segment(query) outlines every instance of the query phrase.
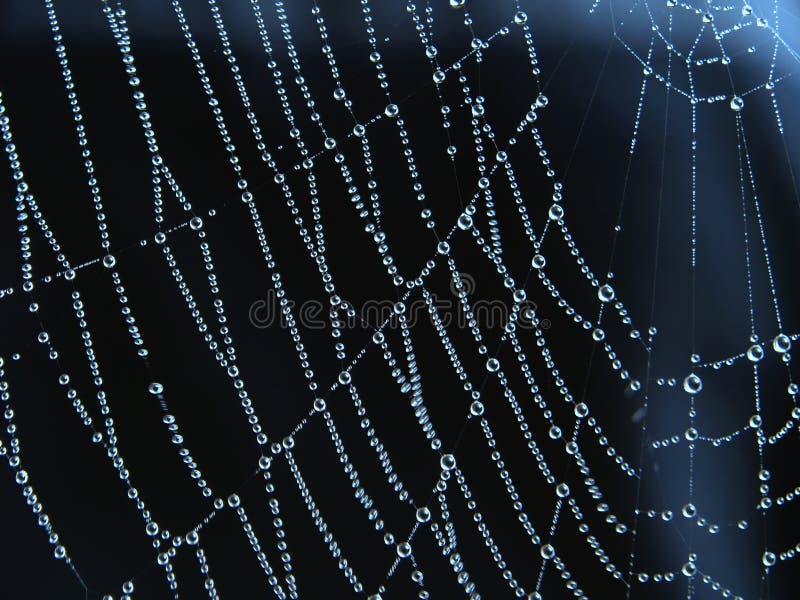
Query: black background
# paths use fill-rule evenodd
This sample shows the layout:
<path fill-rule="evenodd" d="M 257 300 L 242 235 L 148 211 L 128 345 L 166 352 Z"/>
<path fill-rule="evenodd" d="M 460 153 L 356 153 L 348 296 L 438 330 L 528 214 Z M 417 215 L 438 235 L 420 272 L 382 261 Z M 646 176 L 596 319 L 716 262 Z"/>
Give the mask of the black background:
<path fill-rule="evenodd" d="M 211 511 L 182 466 L 146 385 L 155 378 L 166 386 L 164 397 L 206 479 L 220 497 L 238 492 L 273 566 L 279 568 L 263 480 L 253 474 L 260 453 L 229 380 L 203 343 L 154 240 L 149 162 L 119 57 L 98 2 L 67 1 L 56 5 L 98 174 L 119 271 L 150 354 L 151 371 L 134 354 L 109 273 L 97 262 L 79 270 L 74 284 L 81 290 L 123 453 L 132 477 L 162 528 L 185 533 Z M 692 336 L 689 255 L 690 106 L 687 100 L 650 78 L 627 188 L 623 186 L 643 70 L 613 34 L 607 1 L 590 16 L 590 2 L 524 3 L 542 67 L 541 85 L 550 101 L 537 123 L 563 189 L 567 222 L 587 263 L 601 279 L 611 258 L 612 234 L 622 198 L 624 210 L 612 264 L 616 290 L 638 328 L 658 327 L 652 363 L 647 441 L 682 433 L 687 426 L 685 393 L 654 383 L 657 376 L 682 378 L 688 371 Z M 35 339 L 41 327 L 27 310 L 29 299 L 19 289 L 0 300 L 0 344 L 27 471 L 89 591 L 56 559 L 8 470 L 0 481 L 2 598 L 100 598 L 133 577 L 138 599 L 171 597 L 141 520 L 111 465 L 80 423 L 57 381 L 59 370 Z M 127 4 L 134 53 L 163 155 L 206 227 L 241 371 L 267 435 L 280 440 L 309 409 L 313 400 L 286 329 L 253 327 L 247 312 L 273 285 L 169 2 L 146 1 Z M 101 257 L 92 205 L 42 3 L 0 2 L 0 85 L 27 181 L 61 246 L 74 265 Z M 694 494 L 702 515 L 722 527 L 713 537 L 684 519 L 640 521 L 634 571 L 679 571 L 692 545 L 703 571 L 745 598 L 792 598 L 793 563 L 780 563 L 763 584 L 760 560 L 765 547 L 778 553 L 800 541 L 793 504 L 758 514 L 756 439 L 749 430 L 724 447 L 698 446 Z M 725 101 L 698 107 L 698 251 L 695 340 L 704 362 L 741 353 L 750 343 L 734 113 Z M 452 136 L 459 149 L 453 170 L 427 61 L 403 2 L 380 2 L 371 7 L 393 95 L 407 123 L 421 178 L 441 232 L 448 230 L 475 189 L 476 162 L 461 92 L 452 74 L 442 89 L 454 112 Z M 574 396 L 587 402 L 617 449 L 637 467 L 642 445 L 640 424 L 631 422 L 645 392 L 630 393 L 599 348 L 563 312 L 535 277 L 527 278 L 532 253 L 506 187 L 497 186 L 496 197 L 508 269 L 536 304 L 555 362 Z M 779 136 L 769 95 L 763 88 L 745 97 L 745 124 L 786 333 L 798 332 L 798 201 L 791 170 L 798 171 L 797 61 L 781 50 L 776 71 L 785 135 Z M 456 454 L 508 565 L 526 589 L 533 589 L 542 559 L 522 534 L 476 422 L 461 430 L 468 402 L 429 321 L 412 329 L 427 407 L 446 446 L 459 442 Z M 186 2 L 184 7 L 250 183 L 289 298 L 297 302 L 328 299 L 271 173 L 258 157 L 205 2 Z M 382 583 L 395 554 L 373 531 L 353 496 L 322 422 L 318 417 L 296 436 L 295 455 L 323 515 L 370 594 Z M 397 298 L 328 151 L 315 161 L 329 260 L 338 292 L 354 304 Z M 372 347 L 352 372 L 373 423 L 415 499 L 427 499 L 438 474 L 438 454 L 430 450 L 385 363 Z M 434 253 L 435 239 L 422 225 L 395 127 L 386 118 L 369 127 L 387 235 L 401 273 L 416 273 Z M 473 91 L 486 97 L 487 112 L 500 141 L 507 138 L 538 93 L 518 26 L 493 42 L 482 63 L 463 61 Z M 510 410 L 467 331 L 450 330 L 472 380 L 482 385 L 486 410 L 532 521 L 540 533 L 548 529 L 555 499 L 515 429 Z M 290 168 L 298 162 L 246 1 L 225 1 L 220 6 L 268 145 L 295 189 L 305 190 L 304 175 Z M 275 460 L 273 471 L 301 598 L 348 598 L 354 595 L 321 541 L 282 460 Z M 604 551 L 626 573 L 632 536 L 612 533 L 560 443 L 552 442 L 497 326 L 484 333 L 503 364 L 556 477 L 569 483 Z M 346 88 L 362 122 L 382 112 L 386 103 L 379 91 L 357 3 L 320 1 Z M 348 115 L 337 101 L 307 0 L 286 5 L 304 72 L 325 122 L 363 187 L 366 181 Z M 222 598 L 246 598 L 272 594 L 233 512 L 223 509 L 200 534 Z M 698 428 L 714 437 L 742 427 L 753 412 L 752 369 L 742 360 L 706 376 L 698 405 Z M 350 398 L 340 388 L 326 398 L 348 450 L 392 532 L 407 532 L 415 515 L 391 493 L 359 426 Z M 66 282 L 56 277 L 35 287 L 41 317 L 91 414 L 97 409 Z M 678 510 L 687 500 L 688 452 L 685 444 L 645 454 L 640 506 Z M 588 597 L 625 598 L 625 586 L 610 578 L 565 511 L 553 542 Z M 465 563 L 484 598 L 511 597 L 454 488 L 448 494 Z M 575 309 L 594 320 L 598 302 L 560 236 L 551 231 L 544 247 L 550 276 Z M 510 153 L 537 233 L 545 222 L 553 190 L 527 133 Z M 630 525 L 637 490 L 585 430 L 579 441 L 608 503 Z M 752 28 L 733 37 L 736 90 L 764 83 L 771 56 L 770 33 Z M 469 236 L 458 232 L 451 243 L 458 268 L 476 281 L 472 299 L 510 299 L 502 281 Z M 11 176 L 0 177 L 0 286 L 18 288 L 20 260 Z M 791 410 L 786 371 L 770 349 L 760 369 L 766 432 L 778 430 Z M 421 530 L 413 545 L 433 599 L 463 594 L 429 531 Z M 170 235 L 170 243 L 209 323 L 214 319 L 195 233 L 184 226 Z M 461 11 L 433 2 L 439 61 L 448 65 L 468 51 L 470 39 Z M 764 262 L 751 211 L 750 226 L 756 330 L 764 341 L 777 334 Z M 264 3 L 266 21 L 307 145 L 316 151 L 323 142 L 288 75 L 291 69 L 272 5 Z M 773 498 L 796 486 L 796 431 L 765 451 Z M 303 329 L 302 335 L 320 386 L 326 389 L 341 369 L 329 330 Z M 613 2 L 620 38 L 646 56 L 651 25 L 641 8 L 624 18 L 627 2 Z M 544 398 L 565 423 L 570 413 L 533 342 L 532 334 L 521 334 Z M 646 355 L 616 319 L 608 318 L 608 337 L 632 374 L 644 381 Z M 484 38 L 512 20 L 513 2 L 471 5 L 476 33 Z M 195 559 L 184 547 L 173 561 L 183 598 L 205 598 Z M 719 64 L 695 69 L 699 93 L 731 95 L 727 73 Z M 633 598 L 685 597 L 687 579 L 678 573 L 674 584 L 634 584 Z M 416 593 L 405 561 L 390 580 L 385 598 L 410 598 Z M 36 278 L 59 271 L 44 242 L 33 234 Z M 699 16 L 675 19 L 676 44 L 691 43 L 699 27 Z M 428 279 L 430 292 L 452 300 L 449 276 L 441 264 Z M 356 327 L 343 334 L 349 358 L 368 343 L 372 331 Z M 787 1 L 780 15 L 787 44 L 796 36 L 798 7 Z M 551 567 L 540 589 L 544 598 L 571 597 Z M 188 216 L 165 196 L 165 226 L 184 224 Z M 656 41 L 654 70 L 665 73 L 667 52 Z M 675 85 L 686 88 L 686 68 L 673 64 Z M 397 358 L 403 354 L 399 331 L 387 334 Z M 702 41 L 698 56 L 719 54 L 711 39 Z M 698 581 L 695 598 L 720 597 Z M 307 199 L 297 191 L 305 222 L 312 220 Z M 734 526 L 741 517 L 751 522 L 745 533 Z M 485 215 L 475 222 L 487 232 Z"/>

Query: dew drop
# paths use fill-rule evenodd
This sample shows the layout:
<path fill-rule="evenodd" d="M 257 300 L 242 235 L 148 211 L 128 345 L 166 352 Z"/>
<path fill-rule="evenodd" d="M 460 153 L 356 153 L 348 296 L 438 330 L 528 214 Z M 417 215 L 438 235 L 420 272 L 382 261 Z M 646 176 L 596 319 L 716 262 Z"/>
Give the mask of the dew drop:
<path fill-rule="evenodd" d="M 551 220 L 557 221 L 562 219 L 564 215 L 564 210 L 562 206 L 558 204 L 553 204 L 548 211 L 548 215 Z"/>
<path fill-rule="evenodd" d="M 440 459 L 440 466 L 443 470 L 448 471 L 453 470 L 456 465 L 456 460 L 454 455 L 449 453 L 443 455 Z"/>
<path fill-rule="evenodd" d="M 764 351 L 763 347 L 759 344 L 753 344 L 747 351 L 746 355 L 748 360 L 755 363 L 761 361 L 764 357 Z"/>
<path fill-rule="evenodd" d="M 785 334 L 780 334 L 774 338 L 773 343 L 773 347 L 774 351 L 782 354 L 788 352 L 791 348 L 791 339 Z"/>
<path fill-rule="evenodd" d="M 703 386 L 702 380 L 697 374 L 691 373 L 684 379 L 683 383 L 683 387 L 684 391 L 688 393 L 693 395 L 697 394 L 702 390 Z"/>
<path fill-rule="evenodd" d="M 606 303 L 613 301 L 615 297 L 615 291 L 609 284 L 605 284 L 599 287 L 597 295 L 601 302 Z"/>

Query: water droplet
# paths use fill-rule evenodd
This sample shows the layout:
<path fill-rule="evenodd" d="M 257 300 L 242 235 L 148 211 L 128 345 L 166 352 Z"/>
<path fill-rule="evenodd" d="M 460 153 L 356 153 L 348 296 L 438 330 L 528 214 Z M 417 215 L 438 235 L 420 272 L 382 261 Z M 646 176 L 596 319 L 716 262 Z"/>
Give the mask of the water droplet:
<path fill-rule="evenodd" d="M 551 220 L 557 221 L 562 219 L 564 215 L 564 210 L 562 206 L 558 204 L 553 204 L 548 211 L 548 215 Z"/>
<path fill-rule="evenodd" d="M 774 338 L 773 343 L 773 347 L 774 351 L 782 354 L 788 352 L 791 348 L 791 339 L 786 334 L 780 334 Z"/>
<path fill-rule="evenodd" d="M 443 470 L 448 471 L 453 470 L 456 465 L 456 460 L 454 454 L 444 454 L 440 459 L 440 466 Z"/>
<path fill-rule="evenodd" d="M 597 295 L 601 302 L 606 303 L 613 301 L 615 298 L 615 291 L 609 284 L 605 284 L 599 287 Z"/>
<path fill-rule="evenodd" d="M 747 351 L 746 355 L 748 360 L 755 363 L 761 361 L 764 357 L 764 351 L 763 347 L 759 344 L 753 344 Z"/>
<path fill-rule="evenodd" d="M 473 221 L 472 217 L 466 214 L 463 214 L 458 217 L 457 223 L 458 227 L 462 230 L 466 230 L 473 226 Z"/>
<path fill-rule="evenodd" d="M 683 387 L 684 391 L 690 394 L 698 394 L 702 390 L 703 386 L 702 380 L 697 374 L 691 373 L 684 379 L 683 383 Z"/>
<path fill-rule="evenodd" d="M 687 562 L 682 566 L 681 571 L 684 576 L 689 577 L 693 577 L 697 572 L 697 568 L 695 562 Z"/>
<path fill-rule="evenodd" d="M 736 112 L 741 111 L 744 105 L 744 100 L 738 96 L 734 96 L 730 102 L 730 108 Z"/>

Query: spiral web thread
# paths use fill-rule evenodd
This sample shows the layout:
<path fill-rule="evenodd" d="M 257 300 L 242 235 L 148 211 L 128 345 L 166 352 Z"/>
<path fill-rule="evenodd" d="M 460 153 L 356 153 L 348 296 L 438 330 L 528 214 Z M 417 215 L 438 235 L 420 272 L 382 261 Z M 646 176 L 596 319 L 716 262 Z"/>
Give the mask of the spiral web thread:
<path fill-rule="evenodd" d="M 202 338 L 230 379 L 262 455 L 253 474 L 262 478 L 275 529 L 273 542 L 258 538 L 239 495 L 213 492 L 169 408 L 169 391 L 160 383 L 116 263 L 86 131 L 81 107 L 54 1 L 44 0 L 97 218 L 101 256 L 82 264 L 72 264 L 28 185 L 12 135 L 12 120 L 0 98 L 0 125 L 14 183 L 21 249 L 21 284 L 3 289 L 0 298 L 27 294 L 31 319 L 38 319 L 38 342 L 47 349 L 64 392 L 90 437 L 122 478 L 175 598 L 182 592 L 171 563 L 178 552 L 193 552 L 210 599 L 219 597 L 202 541 L 202 530 L 220 511 L 234 511 L 275 598 L 300 598 L 304 574 L 295 572 L 281 517 L 281 503 L 298 500 L 270 482 L 274 461 L 284 461 L 329 553 L 356 594 L 376 600 L 386 594 L 401 563 L 408 560 L 421 599 L 430 596 L 413 548 L 418 531 L 429 527 L 465 596 L 478 599 L 480 592 L 461 559 L 456 531 L 472 524 L 455 522 L 448 504 L 465 503 L 511 596 L 537 598 L 547 569 L 557 570 L 569 595 L 589 597 L 552 540 L 558 527 L 576 527 L 618 591 L 629 596 L 637 587 L 687 579 L 687 598 L 704 585 L 726 597 L 738 597 L 720 579 L 702 570 L 702 557 L 689 550 L 689 558 L 661 573 L 637 570 L 637 523 L 644 519 L 671 520 L 677 512 L 713 535 L 722 526 L 707 519 L 693 498 L 695 446 L 718 447 L 740 436 L 753 436 L 759 457 L 762 520 L 773 503 L 791 503 L 799 494 L 770 495 L 764 448 L 781 442 L 800 422 L 796 387 L 791 378 L 789 349 L 800 334 L 783 332 L 780 307 L 742 112 L 749 96 L 769 92 L 780 137 L 785 134 L 775 89 L 787 74 L 777 72 L 778 58 L 800 59 L 780 35 L 778 1 L 763 15 L 745 3 L 667 2 L 666 22 L 647 0 L 610 4 L 615 37 L 643 67 L 643 79 L 630 142 L 630 157 L 635 153 L 648 85 L 662 84 L 669 99 L 691 103 L 692 225 L 691 270 L 696 269 L 696 105 L 723 102 L 735 113 L 747 264 L 751 337 L 738 355 L 705 363 L 693 354 L 689 373 L 675 378 L 652 378 L 650 357 L 657 331 L 652 310 L 645 334 L 637 329 L 607 275 L 596 275 L 582 257 L 568 229 L 560 182 L 536 123 L 549 103 L 539 83 L 540 71 L 531 24 L 519 2 L 503 3 L 508 25 L 481 38 L 466 1 L 450 0 L 450 7 L 408 2 L 406 13 L 418 31 L 418 52 L 426 56 L 441 106 L 453 101 L 470 116 L 479 163 L 474 188 L 455 224 L 438 224 L 418 182 L 413 185 L 433 240 L 429 260 L 414 278 L 405 278 L 395 264 L 381 221 L 380 197 L 355 188 L 352 172 L 362 169 L 371 174 L 370 131 L 376 122 L 392 122 L 407 149 L 404 156 L 412 181 L 418 168 L 402 115 L 402 104 L 392 99 L 391 76 L 384 70 L 370 0 L 361 0 L 362 26 L 387 108 L 364 123 L 357 120 L 342 80 L 322 9 L 313 1 L 309 7 L 330 71 L 330 81 L 306 81 L 283 2 L 249 2 L 267 60 L 275 53 L 264 19 L 276 18 L 294 70 L 286 78 L 306 100 L 306 107 L 282 104 L 288 127 L 308 117 L 325 138 L 324 149 L 309 151 L 298 129 L 292 134 L 303 161 L 282 167 L 270 152 L 228 34 L 223 10 L 215 0 L 207 0 L 218 38 L 252 130 L 253 141 L 291 209 L 296 201 L 285 174 L 304 171 L 316 203 L 315 161 L 333 153 L 343 182 L 350 187 L 355 208 L 400 295 L 393 318 L 404 338 L 398 357 L 382 332 L 390 320 L 375 327 L 371 344 L 346 354 L 343 341 L 334 348 L 346 367 L 331 385 L 317 381 L 276 261 L 262 227 L 262 209 L 238 159 L 221 106 L 180 0 L 170 1 L 209 106 L 276 289 L 313 401 L 306 415 L 282 437 L 267 437 L 240 372 L 205 225 L 218 211 L 197 215 L 160 151 L 143 81 L 138 79 L 131 35 L 122 5 L 102 0 L 102 13 L 114 37 L 151 158 L 156 234 L 139 242 L 162 254 Z M 603 499 L 602 484 L 594 478 L 578 436 L 593 438 L 618 465 L 620 477 L 641 480 L 644 456 L 627 458 L 617 452 L 587 403 L 574 395 L 550 354 L 545 330 L 534 327 L 535 342 L 564 401 L 573 405 L 571 422 L 557 422 L 538 389 L 516 326 L 520 318 L 539 319 L 524 302 L 536 279 L 577 327 L 608 359 L 609 366 L 633 391 L 644 390 L 643 418 L 638 419 L 644 452 L 648 395 L 652 385 L 681 388 L 690 400 L 686 432 L 652 442 L 653 449 L 686 443 L 689 449 L 687 504 L 682 507 L 652 509 L 640 506 L 638 494 L 630 507 L 596 506 L 607 514 L 608 532 L 592 532 L 570 482 L 557 480 L 549 467 L 562 457 L 572 462 L 595 500 Z M 376 525 L 375 544 L 396 545 L 397 555 L 377 589 L 368 588 L 344 554 L 351 540 L 330 531 L 294 454 L 295 438 L 312 420 L 322 420 L 367 519 L 381 524 L 381 511 L 364 488 L 334 422 L 335 407 L 325 401 L 338 389 L 350 396 L 359 415 L 366 415 L 353 369 L 367 353 L 381 354 L 428 440 L 441 475 L 431 484 L 429 500 L 413 497 L 374 428 L 363 429 L 377 455 L 357 460 L 379 460 L 388 484 L 408 508 L 408 528 L 392 532 Z M 91 313 L 79 290 L 81 270 L 102 268 L 120 299 L 122 323 L 152 379 L 147 391 L 161 403 L 164 425 L 201 495 L 213 505 L 204 519 L 188 532 L 172 535 L 151 513 L 118 447 L 112 405 L 103 388 L 100 360 L 92 346 Z M 479 511 L 479 487 L 458 464 L 458 442 L 446 447 L 429 417 L 404 302 L 416 296 L 425 299 L 438 336 L 464 386 L 467 403 L 463 420 L 480 428 L 506 494 L 539 568 L 513 571 Z M 512 346 L 529 390 L 513 389 L 503 369 L 512 369 L 487 351 L 480 325 L 470 327 L 475 351 L 485 363 L 485 373 L 466 372 L 425 282 L 434 270 L 446 270 L 461 291 L 460 267 L 450 242 L 461 237 L 472 240 L 496 270 L 514 306 L 500 343 Z M 508 140 L 497 137 L 482 98 L 473 96 L 464 64 L 483 61 L 499 38 L 514 39 L 540 92 Z M 488 378 L 496 378 L 520 425 L 519 431 L 554 502 L 552 514 L 533 523 L 514 485 L 514 474 L 504 468 L 501 439 L 496 437 L 480 393 Z M 714 438 L 703 435 L 696 410 L 705 371 L 725 369 L 740 361 L 752 362 L 754 414 L 739 430 Z M 40 316 L 37 288 L 48 284 L 68 286 L 72 291 L 72 312 L 81 330 L 87 365 L 94 378 L 96 406 L 84 405 Z M 90 589 L 46 512 L 45 498 L 38 498 L 22 454 L 24 431 L 17 430 L 12 405 L 15 399 L 8 377 L 18 356 L 0 359 L 0 385 L 6 426 L 0 449 L 57 558 L 65 562 L 88 594 Z M 705 97 L 695 90 L 696 70 L 713 63 L 728 67 L 736 58 L 726 53 L 727 38 L 754 29 L 763 30 L 771 45 L 768 75 L 762 84 L 744 91 L 734 89 Z M 519 283 L 509 273 L 503 258 L 502 233 L 495 220 L 487 237 L 473 217 L 482 210 L 493 216 L 493 187 L 506 185 L 512 191 L 532 265 Z M 593 321 L 570 305 L 550 278 L 542 242 L 555 232 L 576 261 L 599 305 Z M 529 136 L 553 190 L 547 221 L 536 224 L 527 210 L 531 200 L 519 187 L 509 150 Z M 774 434 L 763 430 L 758 364 L 777 356 L 787 367 L 789 406 L 785 425 Z M 187 225 L 197 238 L 217 318 L 205 316 L 185 280 L 169 236 Z M 341 337 L 341 316 L 354 308 L 338 295 L 326 261 L 325 232 L 317 210 L 310 225 L 297 216 L 297 231 L 319 268 L 320 281 L 331 302 L 330 325 L 334 339 Z M 314 112 L 314 94 L 332 93 L 350 112 L 360 155 L 344 155 Z M 437 10 L 460 11 L 472 41 L 459 61 L 441 65 L 434 45 L 434 17 Z M 756 333 L 751 268 L 760 260 L 768 272 L 776 331 L 763 343 Z M 531 433 L 520 404 L 531 400 L 548 423 L 551 438 L 563 440 L 563 456 L 547 457 Z M 647 359 L 642 383 L 628 372 L 605 332 L 619 328 Z M 696 17 L 699 34 L 689 51 L 672 45 L 673 16 L 678 11 Z M 43 236 L 62 268 L 57 274 L 36 274 L 30 236 Z M 653 29 L 648 48 L 642 53 L 626 40 L 627 22 L 644 16 Z M 603 536 L 630 536 L 630 554 L 612 558 L 603 551 Z M 771 550 L 764 544 L 763 579 L 776 564 L 796 557 L 796 549 Z M 175 201 L 188 214 L 185 223 L 164 227 L 163 204 Z M 695 60 L 693 52 L 705 34 L 716 40 L 720 54 Z M 459 293 L 459 309 L 473 323 L 469 294 Z M 120 585 L 124 600 L 135 596 L 135 578 Z M 279 96 L 287 101 L 276 67 L 268 65 Z M 678 69 L 686 70 L 688 89 L 671 83 Z M 442 110 L 443 127 L 449 139 L 449 111 Z"/>

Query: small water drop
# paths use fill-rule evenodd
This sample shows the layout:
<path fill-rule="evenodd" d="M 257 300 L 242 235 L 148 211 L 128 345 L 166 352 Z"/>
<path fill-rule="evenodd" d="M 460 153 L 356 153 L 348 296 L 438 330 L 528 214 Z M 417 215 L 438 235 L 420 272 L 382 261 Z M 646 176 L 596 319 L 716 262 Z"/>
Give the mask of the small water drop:
<path fill-rule="evenodd" d="M 552 220 L 556 221 L 561 220 L 564 216 L 564 210 L 562 206 L 558 204 L 553 204 L 550 208 L 548 212 L 548 217 Z"/>
<path fill-rule="evenodd" d="M 458 227 L 462 230 L 466 230 L 473 226 L 473 221 L 472 217 L 466 214 L 463 214 L 458 217 L 457 223 Z"/>
<path fill-rule="evenodd" d="M 453 470 L 456 465 L 456 460 L 454 455 L 449 453 L 441 456 L 440 461 L 440 466 L 443 470 L 448 471 Z"/>
<path fill-rule="evenodd" d="M 599 287 L 597 295 L 601 302 L 606 303 L 613 301 L 615 298 L 615 291 L 609 284 L 605 284 Z"/>
<path fill-rule="evenodd" d="M 683 387 L 684 391 L 688 393 L 693 395 L 697 394 L 702 390 L 703 386 L 702 380 L 697 374 L 691 373 L 684 379 L 683 383 Z"/>
<path fill-rule="evenodd" d="M 774 338 L 773 343 L 773 347 L 774 351 L 782 354 L 788 352 L 791 348 L 791 339 L 786 334 L 780 334 Z"/>

